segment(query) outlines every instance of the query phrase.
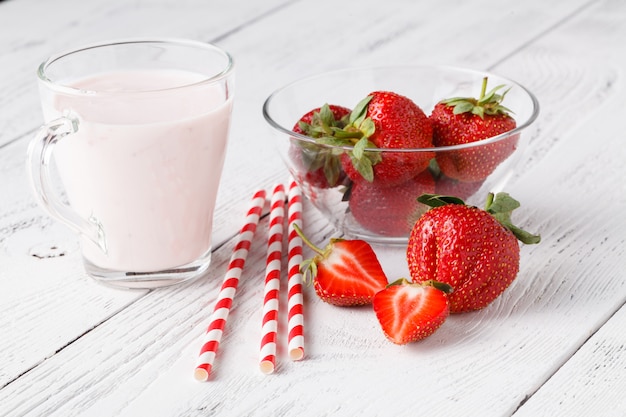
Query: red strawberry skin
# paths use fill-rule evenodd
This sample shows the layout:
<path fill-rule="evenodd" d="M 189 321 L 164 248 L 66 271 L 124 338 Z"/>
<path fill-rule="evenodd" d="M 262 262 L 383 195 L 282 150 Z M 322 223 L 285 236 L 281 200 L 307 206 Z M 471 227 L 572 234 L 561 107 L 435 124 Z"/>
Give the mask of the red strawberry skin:
<path fill-rule="evenodd" d="M 320 188 L 331 188 L 341 183 L 345 177 L 345 173 L 341 169 L 339 158 L 331 154 L 323 148 L 312 144 L 292 140 L 288 153 L 288 156 L 297 171 L 293 174 L 300 184 L 306 184 Z M 300 118 L 291 129 L 297 133 L 315 138 L 322 135 L 309 128 L 319 126 L 321 122 L 316 115 L 321 111 L 321 107 L 309 111 Z M 341 106 L 331 104 L 329 106 L 337 126 L 342 118 L 350 114 L 351 110 Z M 336 168 L 329 170 L 329 163 Z M 331 170 L 335 174 L 330 174 Z"/>
<path fill-rule="evenodd" d="M 410 236 L 407 251 L 408 266 L 412 279 L 416 282 L 434 280 L 449 284 L 454 290 L 449 296 L 451 313 L 456 313 L 477 310 L 485 307 L 498 297 L 514 280 L 519 270 L 520 249 L 518 241 L 514 234 L 503 226 L 490 213 L 472 206 L 452 204 L 430 209 L 416 222 Z"/>
<path fill-rule="evenodd" d="M 400 345 L 424 339 L 436 331 L 444 322 L 449 314 L 449 305 L 447 295 L 438 289 L 428 285 L 418 285 L 405 283 L 397 285 L 391 285 L 376 294 L 373 300 L 373 307 L 384 334 L 392 342 Z"/>
<path fill-rule="evenodd" d="M 421 108 L 410 99 L 397 93 L 384 91 L 377 91 L 370 93 L 372 97 L 367 107 L 366 117 L 371 118 L 376 129 L 369 139 L 376 147 L 387 149 L 410 148 L 433 148 L 431 122 Z M 381 186 L 391 186 L 400 184 L 410 179 L 428 167 L 429 160 L 435 155 L 431 152 L 411 153 L 399 153 L 381 153 L 382 160 L 374 165 L 374 182 Z M 354 181 L 364 181 L 363 177 L 354 167 L 349 156 L 345 153 L 342 157 L 343 167 L 348 176 Z"/>
<path fill-rule="evenodd" d="M 330 249 L 325 250 L 325 256 L 319 255 L 315 257 L 314 261 L 317 265 L 317 272 L 313 279 L 314 288 L 319 297 L 325 302 L 339 306 L 367 305 L 371 303 L 374 295 L 388 284 L 387 278 L 372 247 L 366 242 L 362 240 L 352 240 L 332 239 L 330 245 Z"/>
<path fill-rule="evenodd" d="M 434 108 L 430 116 L 433 129 L 433 144 L 437 147 L 471 143 L 495 136 L 510 131 L 516 127 L 516 121 L 507 114 L 485 115 L 481 117 L 471 113 L 454 114 L 454 107 L 439 102 Z M 486 179 L 497 167 L 500 163 L 506 159 L 515 151 L 519 137 L 519 133 L 498 142 L 477 147 L 437 153 L 436 159 L 443 174 L 450 178 L 466 182 L 477 182 Z"/>
<path fill-rule="evenodd" d="M 363 181 L 354 183 L 350 194 L 349 209 L 356 221 L 364 228 L 379 235 L 393 237 L 408 236 L 415 222 L 429 208 L 416 200 L 422 193 L 435 193 L 435 182 L 430 172 L 425 170 L 413 178 L 400 185 L 389 187 L 383 187 L 375 183 L 370 183 Z"/>

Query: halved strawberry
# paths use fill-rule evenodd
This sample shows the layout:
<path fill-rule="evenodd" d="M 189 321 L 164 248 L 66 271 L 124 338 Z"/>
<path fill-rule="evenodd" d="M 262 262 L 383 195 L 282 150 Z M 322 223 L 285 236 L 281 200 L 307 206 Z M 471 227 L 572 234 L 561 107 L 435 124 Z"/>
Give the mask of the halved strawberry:
<path fill-rule="evenodd" d="M 377 293 L 373 300 L 373 308 L 384 333 L 389 340 L 397 344 L 404 344 L 422 339 L 434 333 L 444 322 L 449 314 L 449 306 L 447 294 L 452 288 L 446 284 L 432 282 L 421 284 L 411 283 L 403 278 L 390 284 L 383 290 Z"/>
<path fill-rule="evenodd" d="M 333 238 L 323 250 L 311 243 L 296 225 L 296 230 L 306 244 L 317 253 L 314 257 L 303 262 L 302 269 L 305 275 L 305 279 L 312 278 L 315 290 L 319 297 L 325 302 L 339 306 L 346 306 L 370 304 L 375 294 L 387 285 L 388 281 L 375 253 L 370 245 L 362 240 L 348 240 Z"/>

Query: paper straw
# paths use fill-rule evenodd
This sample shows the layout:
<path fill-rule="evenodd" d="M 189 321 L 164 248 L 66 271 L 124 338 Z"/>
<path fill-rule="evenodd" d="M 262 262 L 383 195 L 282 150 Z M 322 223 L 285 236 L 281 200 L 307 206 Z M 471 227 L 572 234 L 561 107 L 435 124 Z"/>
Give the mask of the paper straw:
<path fill-rule="evenodd" d="M 217 298 L 211 318 L 210 324 L 206 332 L 203 345 L 201 349 L 194 374 L 195 379 L 199 381 L 207 381 L 211 371 L 227 319 L 243 268 L 265 203 L 266 191 L 260 190 L 255 193 L 245 219 L 245 223 L 238 235 L 222 286 Z"/>
<path fill-rule="evenodd" d="M 264 294 L 262 328 L 262 337 L 260 353 L 260 370 L 266 374 L 270 374 L 275 370 L 276 354 L 276 343 L 278 324 L 278 312 L 281 266 L 285 196 L 284 186 L 280 184 L 274 187 L 271 200 L 266 267 L 266 275 L 264 289 Z"/>
<path fill-rule="evenodd" d="M 300 265 L 303 259 L 302 252 L 302 240 L 294 228 L 295 224 L 302 230 L 302 197 L 301 190 L 293 180 L 290 184 L 288 192 L 288 349 L 289 357 L 295 361 L 304 358 L 304 337 L 302 279 L 302 274 L 300 270 Z"/>

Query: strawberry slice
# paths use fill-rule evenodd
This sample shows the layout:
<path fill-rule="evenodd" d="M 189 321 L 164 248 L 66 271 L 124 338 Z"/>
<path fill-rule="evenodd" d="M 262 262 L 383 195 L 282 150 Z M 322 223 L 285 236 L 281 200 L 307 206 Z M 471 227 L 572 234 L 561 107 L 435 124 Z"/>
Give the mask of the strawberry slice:
<path fill-rule="evenodd" d="M 426 338 L 436 331 L 444 322 L 449 314 L 449 305 L 446 293 L 452 290 L 449 285 L 432 281 L 424 284 L 411 283 L 403 278 L 390 284 L 383 290 L 377 293 L 373 300 L 373 308 L 384 333 L 389 340 L 396 344 L 405 344 Z"/>
<path fill-rule="evenodd" d="M 306 244 L 317 253 L 314 257 L 303 262 L 302 268 L 305 275 L 305 279 L 312 278 L 315 291 L 322 300 L 333 305 L 342 306 L 365 305 L 371 303 L 375 294 L 384 288 L 388 283 L 387 278 L 372 247 L 366 242 L 362 240 L 348 240 L 333 238 L 325 248 L 321 249 L 312 244 L 296 225 L 296 230 Z"/>

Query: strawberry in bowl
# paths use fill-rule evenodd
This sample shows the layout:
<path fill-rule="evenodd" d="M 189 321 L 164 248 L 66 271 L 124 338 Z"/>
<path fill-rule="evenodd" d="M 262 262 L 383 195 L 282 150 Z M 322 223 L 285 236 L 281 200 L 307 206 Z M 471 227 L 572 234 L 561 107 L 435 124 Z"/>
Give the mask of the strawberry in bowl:
<path fill-rule="evenodd" d="M 378 152 L 366 149 L 425 149 L 433 147 L 431 122 L 424 112 L 414 101 L 397 93 L 386 91 L 374 91 L 358 103 L 350 117 L 350 123 L 340 132 L 335 135 L 345 135 L 353 141 L 347 145 L 354 145 L 354 149 L 342 154 L 342 166 L 349 177 L 356 182 L 366 181 L 384 187 L 400 185 L 425 170 L 434 154 L 426 152 L 415 153 L 407 152 Z"/>
<path fill-rule="evenodd" d="M 425 170 L 416 176 L 396 186 L 386 187 L 362 181 L 354 183 L 350 192 L 349 209 L 352 216 L 363 228 L 383 236 L 393 237 L 405 235 L 407 230 L 411 229 L 413 225 L 428 208 L 415 197 L 425 193 L 430 194 L 435 193 L 435 181 L 429 170 Z"/>
<path fill-rule="evenodd" d="M 305 142 L 293 140 L 289 150 L 289 156 L 294 165 L 298 167 L 298 172 L 301 176 L 299 183 L 305 182 L 319 188 L 331 188 L 341 183 L 345 174 L 342 170 L 339 156 L 334 154 L 329 149 Z M 314 138 L 318 138 L 331 134 L 333 128 L 342 128 L 346 126 L 348 117 L 351 112 L 350 109 L 340 106 L 324 104 L 320 107 L 309 111 L 301 117 L 292 129 L 294 132 Z"/>
<path fill-rule="evenodd" d="M 484 77 L 480 94 L 478 98 L 466 97 L 457 97 L 443 100 L 436 104 L 430 116 L 434 131 L 433 140 L 435 146 L 441 147 L 468 144 L 505 135 L 502 139 L 477 147 L 470 147 L 437 154 L 436 160 L 442 172 L 446 177 L 463 182 L 472 183 L 483 181 L 505 160 L 515 151 L 519 137 L 518 133 L 506 135 L 506 133 L 514 130 L 517 126 L 510 110 L 502 104 L 508 89 L 501 93 L 498 92 L 506 87 L 502 84 L 486 92 L 488 77 Z"/>
<path fill-rule="evenodd" d="M 521 133 L 534 122 L 538 114 L 538 103 L 533 94 L 516 82 L 493 74 L 459 68 L 409 65 L 338 70 L 316 75 L 293 82 L 276 90 L 264 101 L 263 114 L 272 134 L 271 142 L 293 178 L 297 181 L 307 198 L 345 237 L 362 239 L 369 242 L 406 244 L 413 224 L 425 209 L 415 201 L 422 193 L 444 193 L 459 197 L 471 204 L 479 204 L 478 198 L 491 191 L 499 192 L 520 160 L 527 136 Z M 484 107 L 483 114 L 486 120 L 495 112 L 498 118 L 504 118 L 502 110 L 515 122 L 500 130 L 489 130 L 486 135 L 469 134 L 465 136 L 449 135 L 446 142 L 437 115 L 445 100 L 451 114 L 468 105 L 448 102 L 448 97 L 469 99 L 483 90 L 474 107 Z M 500 86 L 487 91 L 482 87 L 486 77 L 493 86 Z M 465 161 L 453 160 L 459 155 L 465 155 Z M 430 178 L 426 185 L 423 178 Z"/>

